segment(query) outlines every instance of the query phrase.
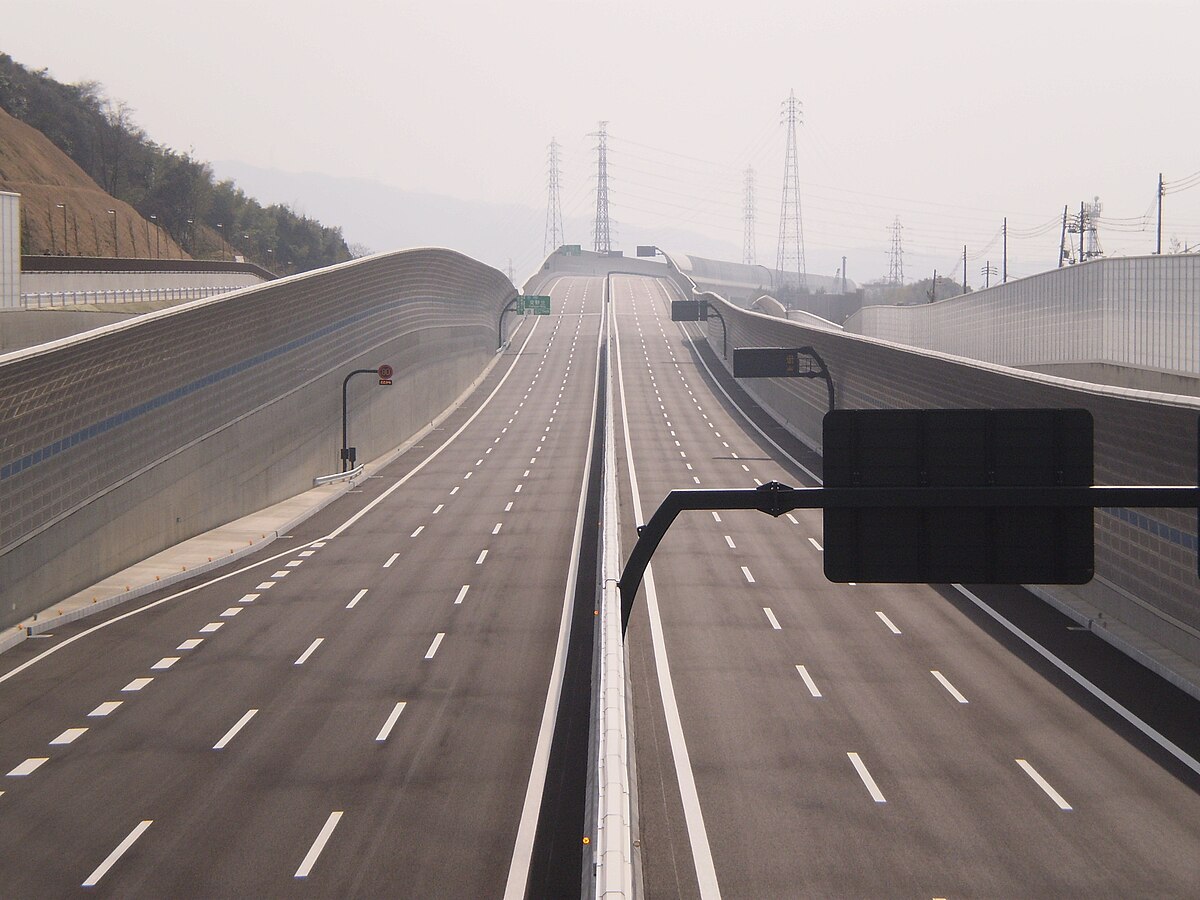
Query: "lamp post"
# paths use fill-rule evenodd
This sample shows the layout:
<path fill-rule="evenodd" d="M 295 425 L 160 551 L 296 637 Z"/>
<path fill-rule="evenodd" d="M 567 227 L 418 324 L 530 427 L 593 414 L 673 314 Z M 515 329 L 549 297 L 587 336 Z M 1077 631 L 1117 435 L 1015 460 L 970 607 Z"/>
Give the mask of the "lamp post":
<path fill-rule="evenodd" d="M 112 218 L 111 220 L 114 243 L 114 258 L 120 258 L 119 249 L 116 215 L 116 209 L 108 209 L 107 212 Z"/>
<path fill-rule="evenodd" d="M 159 227 L 157 221 L 157 216 L 152 213 L 149 217 L 154 224 L 155 234 L 155 257 L 157 260 L 160 256 L 160 246 Z"/>
<path fill-rule="evenodd" d="M 220 252 L 222 261 L 225 257 L 225 242 L 223 228 L 223 223 L 217 223 L 215 228 L 219 229 L 220 243 Z"/>
<path fill-rule="evenodd" d="M 195 221 L 193 218 L 189 218 L 185 221 L 188 226 L 188 239 L 190 247 L 190 252 L 194 254 L 196 252 L 195 235 Z"/>
<path fill-rule="evenodd" d="M 63 254 L 67 256 L 68 250 L 68 243 L 67 236 L 68 232 L 67 219 L 67 202 L 57 203 L 56 208 L 61 208 L 63 212 Z"/>

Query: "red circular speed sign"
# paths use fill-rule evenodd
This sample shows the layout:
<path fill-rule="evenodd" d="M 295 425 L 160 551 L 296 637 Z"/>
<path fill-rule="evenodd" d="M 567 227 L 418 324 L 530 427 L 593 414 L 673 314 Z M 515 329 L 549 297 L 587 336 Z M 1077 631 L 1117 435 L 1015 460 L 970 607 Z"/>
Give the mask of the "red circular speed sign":
<path fill-rule="evenodd" d="M 379 366 L 377 371 L 379 379 L 384 380 L 392 379 L 393 374 L 393 367 L 387 363 Z"/>

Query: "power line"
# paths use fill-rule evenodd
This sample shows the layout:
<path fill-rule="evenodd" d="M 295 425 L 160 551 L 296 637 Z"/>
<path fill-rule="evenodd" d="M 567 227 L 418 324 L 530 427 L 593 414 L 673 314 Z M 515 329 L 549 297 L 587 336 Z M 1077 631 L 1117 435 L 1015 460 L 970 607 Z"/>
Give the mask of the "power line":
<path fill-rule="evenodd" d="M 608 197 L 607 156 L 607 121 L 600 121 L 599 131 L 592 135 L 598 138 L 597 154 L 598 164 L 597 172 L 596 211 L 594 229 L 594 251 L 606 254 L 611 253 L 611 243 Z"/>
<path fill-rule="evenodd" d="M 560 190 L 559 144 L 553 137 L 549 147 L 548 168 L 548 189 L 546 223 L 543 254 L 547 255 L 565 242 Z"/>
<path fill-rule="evenodd" d="M 744 217 L 743 240 L 743 264 L 753 265 L 756 263 L 755 236 L 755 171 L 753 167 L 746 167 L 745 174 Z"/>
<path fill-rule="evenodd" d="M 901 240 L 902 225 L 897 215 L 891 227 L 891 247 L 889 255 L 889 271 L 887 283 L 893 285 L 900 285 L 904 284 L 903 267 L 903 252 Z"/>
<path fill-rule="evenodd" d="M 788 98 L 783 104 L 782 122 L 787 128 L 783 186 L 776 268 L 782 278 L 783 274 L 794 269 L 797 274 L 797 289 L 807 289 L 807 277 L 804 247 L 796 140 L 796 125 L 803 120 L 801 106 L 792 89 Z"/>

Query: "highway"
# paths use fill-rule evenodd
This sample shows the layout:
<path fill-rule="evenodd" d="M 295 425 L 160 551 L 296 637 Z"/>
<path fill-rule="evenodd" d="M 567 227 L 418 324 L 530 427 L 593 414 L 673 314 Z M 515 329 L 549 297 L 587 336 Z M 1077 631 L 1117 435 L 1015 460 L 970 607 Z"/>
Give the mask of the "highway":
<path fill-rule="evenodd" d="M 702 340 L 668 319 L 674 288 L 655 278 L 613 275 L 608 305 L 603 277 L 560 276 L 548 284 L 554 315 L 530 318 L 473 398 L 400 458 L 250 560 L 35 638 L 0 656 L 0 896 L 268 897 L 570 897 L 578 884 L 582 817 L 579 691 L 589 684 L 594 519 L 588 506 L 603 350 L 613 383 L 623 551 L 669 489 L 818 483 L 821 461 L 748 405 Z M 626 636 L 632 690 L 640 867 L 647 897 L 1192 897 L 1200 874 L 1200 728 L 1200 706 L 1016 589 L 830 584 L 823 578 L 821 516 L 810 510 L 775 519 L 753 512 L 691 513 L 681 517 L 658 551 Z M 994 618 L 1016 621 L 1053 661 Z"/>
<path fill-rule="evenodd" d="M 557 316 L 529 319 L 486 383 L 441 429 L 248 564 L 27 641 L 0 661 L 0 896 L 74 896 L 85 888 L 104 896 L 178 897 L 325 896 L 498 896 L 527 884 L 561 674 L 596 395 L 601 301 L 599 279 L 564 279 L 550 287 Z"/>
<path fill-rule="evenodd" d="M 1115 714 L 990 618 L 967 594 L 1022 615 L 1050 641 L 1074 644 L 1080 666 L 1131 675 L 1126 700 L 1196 755 L 1200 704 L 1125 660 L 1093 636 L 1068 632 L 1069 622 L 1018 589 L 830 584 L 823 577 L 821 514 L 804 510 L 775 520 L 754 511 L 685 513 L 660 546 L 626 636 L 636 712 L 634 725 L 642 865 L 647 897 L 1194 897 L 1200 878 L 1200 775 Z M 765 481 L 818 484 L 820 460 L 792 443 L 788 460 L 714 383 L 710 364 L 669 315 L 670 284 L 613 275 L 621 446 L 617 455 L 627 487 L 621 514 L 629 547 L 634 539 L 630 524 L 647 519 L 662 496 L 674 488 L 752 487 Z"/>

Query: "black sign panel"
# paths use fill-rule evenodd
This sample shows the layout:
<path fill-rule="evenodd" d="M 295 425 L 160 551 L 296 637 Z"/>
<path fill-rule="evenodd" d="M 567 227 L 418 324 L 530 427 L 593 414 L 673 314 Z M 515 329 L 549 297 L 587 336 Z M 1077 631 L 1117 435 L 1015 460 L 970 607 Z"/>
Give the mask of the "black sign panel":
<path fill-rule="evenodd" d="M 735 348 L 733 352 L 733 375 L 738 378 L 761 377 L 794 377 L 804 374 L 809 374 L 811 370 L 807 357 L 797 349 L 785 348 Z"/>
<path fill-rule="evenodd" d="M 1016 487 L 1091 486 L 1093 477 L 1093 422 L 1087 410 L 837 410 L 824 417 L 824 474 L 826 487 L 944 487 L 997 486 Z M 986 508 L 924 507 L 824 510 L 824 571 L 833 582 L 1083 584 L 1093 576 L 1093 517 L 1092 508 Z"/>
<path fill-rule="evenodd" d="M 704 300 L 676 300 L 671 303 L 671 313 L 672 321 L 702 321 L 707 319 L 708 302 Z"/>
<path fill-rule="evenodd" d="M 657 247 L 652 245 L 637 245 L 636 250 L 636 257 L 654 257 L 657 252 Z"/>

